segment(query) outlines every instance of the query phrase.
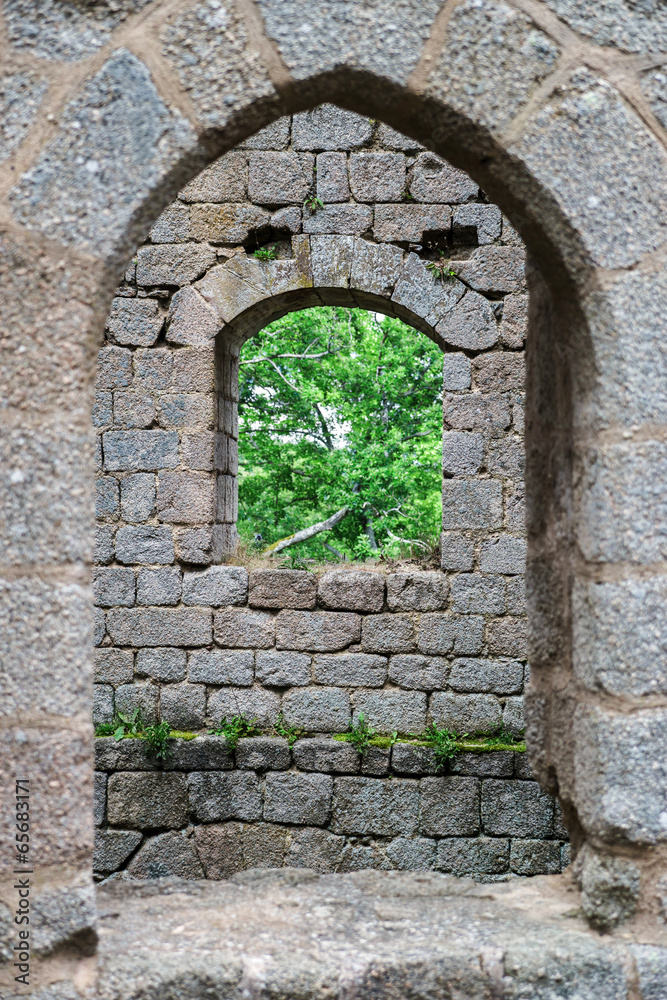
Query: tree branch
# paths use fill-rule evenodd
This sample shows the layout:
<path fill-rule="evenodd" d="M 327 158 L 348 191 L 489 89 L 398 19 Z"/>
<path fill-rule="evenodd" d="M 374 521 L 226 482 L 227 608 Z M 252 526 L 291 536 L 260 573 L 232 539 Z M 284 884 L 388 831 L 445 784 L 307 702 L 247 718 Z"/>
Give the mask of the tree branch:
<path fill-rule="evenodd" d="M 350 512 L 348 507 L 343 507 L 325 521 L 319 522 L 288 537 L 280 540 L 267 548 L 263 554 L 272 556 L 292 546 L 308 540 L 321 532 L 330 530 L 343 520 L 346 515 Z"/>

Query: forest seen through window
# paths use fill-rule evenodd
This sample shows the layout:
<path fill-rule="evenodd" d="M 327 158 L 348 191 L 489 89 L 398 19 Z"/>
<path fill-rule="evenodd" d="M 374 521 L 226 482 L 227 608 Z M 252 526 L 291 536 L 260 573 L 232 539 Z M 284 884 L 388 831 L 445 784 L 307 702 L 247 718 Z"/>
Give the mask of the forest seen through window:
<path fill-rule="evenodd" d="M 244 551 L 261 553 L 282 542 L 288 565 L 327 561 L 410 558 L 432 559 L 438 550 L 441 516 L 442 352 L 432 341 L 397 319 L 357 309 L 322 307 L 291 313 L 263 329 L 243 347 L 240 362 L 239 443 L 239 533 Z M 333 517 L 337 522 L 331 530 L 320 532 L 294 546 L 282 541 Z"/>

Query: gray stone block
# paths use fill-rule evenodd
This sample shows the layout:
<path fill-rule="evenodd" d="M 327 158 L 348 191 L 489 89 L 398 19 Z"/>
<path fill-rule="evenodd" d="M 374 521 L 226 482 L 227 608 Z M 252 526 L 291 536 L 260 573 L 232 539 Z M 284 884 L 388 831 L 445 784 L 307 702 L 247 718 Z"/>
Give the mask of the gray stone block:
<path fill-rule="evenodd" d="M 335 835 L 318 828 L 297 829 L 292 832 L 290 845 L 285 858 L 285 865 L 294 868 L 305 868 L 324 873 L 337 872 L 345 842 L 344 837 Z"/>
<path fill-rule="evenodd" d="M 447 478 L 462 476 L 471 476 L 478 472 L 484 459 L 484 448 L 483 439 L 481 434 L 462 431 L 444 431 L 443 436 L 443 472 Z"/>
<path fill-rule="evenodd" d="M 253 236 L 257 237 L 268 232 L 270 223 L 270 212 L 256 205 L 228 203 L 223 205 L 215 204 L 193 204 L 190 211 L 192 234 L 197 239 L 226 243 L 240 244 L 245 243 Z M 211 321 L 206 313 L 207 327 Z"/>
<path fill-rule="evenodd" d="M 167 318 L 166 339 L 169 344 L 196 346 L 204 346 L 209 344 L 218 331 L 219 323 L 215 312 L 192 286 L 184 286 L 172 297 Z M 218 225 L 220 221 L 218 216 L 215 221 Z"/>
<path fill-rule="evenodd" d="M 317 157 L 317 197 L 324 202 L 348 202 L 350 195 L 346 152 L 322 152 Z"/>
<path fill-rule="evenodd" d="M 390 870 L 392 866 L 386 858 L 380 842 L 371 842 L 369 846 L 352 842 L 347 842 L 343 850 L 338 869 L 340 873 L 375 870 Z"/>
<path fill-rule="evenodd" d="M 155 407 L 153 399 L 148 394 L 131 391 L 120 390 L 113 393 L 113 411 L 114 423 L 115 427 L 132 428 L 150 428 L 155 418 Z"/>
<path fill-rule="evenodd" d="M 453 611 L 462 614 L 503 614 L 505 610 L 505 582 L 502 577 L 495 575 L 470 573 L 457 575 L 452 582 L 452 592 L 451 603 Z"/>
<path fill-rule="evenodd" d="M 313 658 L 313 675 L 316 683 L 342 686 L 347 687 L 382 687 L 387 678 L 387 662 L 386 657 L 359 653 L 345 653 L 333 655 L 318 655 Z"/>
<path fill-rule="evenodd" d="M 397 131 L 384 123 L 379 122 L 377 127 L 376 136 L 376 140 L 379 146 L 383 148 L 407 152 L 418 152 L 424 148 L 415 140 Z"/>
<path fill-rule="evenodd" d="M 246 196 L 248 170 L 247 165 L 247 156 L 235 150 L 220 157 L 188 183 L 179 194 L 179 199 L 185 203 L 200 202 L 243 202 Z"/>
<path fill-rule="evenodd" d="M 181 286 L 191 284 L 217 263 L 214 249 L 201 243 L 181 243 L 172 245 L 167 244 L 141 247 L 137 254 L 137 283 L 146 286 Z M 191 216 L 194 224 L 194 212 Z"/>
<path fill-rule="evenodd" d="M 342 109 L 331 104 L 322 104 L 312 110 L 295 115 L 292 124 L 292 139 L 293 147 L 298 150 L 341 150 L 345 151 L 365 145 L 370 140 L 372 133 L 372 125 L 369 119 L 358 114 Z"/>
<path fill-rule="evenodd" d="M 264 818 L 268 821 L 304 825 L 312 824 L 323 826 L 328 822 L 330 814 L 334 781 L 329 775 L 317 774 L 270 773 L 266 776 L 264 790 Z"/>
<path fill-rule="evenodd" d="M 470 231 L 474 229 L 477 244 L 484 245 L 493 243 L 501 236 L 502 222 L 502 216 L 499 208 L 494 205 L 478 204 L 470 203 L 458 206 L 454 209 L 452 219 L 452 228 L 454 240 L 468 241 Z"/>
<path fill-rule="evenodd" d="M 349 165 L 350 185 L 353 196 L 359 202 L 398 202 L 402 200 L 406 184 L 406 160 L 404 154 L 392 152 L 364 152 L 350 154 Z"/>
<path fill-rule="evenodd" d="M 107 775 L 103 773 L 96 771 L 94 775 L 94 825 L 99 826 L 104 822 L 106 813 L 106 801 Z"/>
<path fill-rule="evenodd" d="M 496 539 L 490 539 L 484 542 L 482 546 L 480 560 L 480 568 L 483 573 L 521 574 L 525 572 L 526 554 L 526 540 L 504 535 Z"/>
<path fill-rule="evenodd" d="M 133 353 L 134 387 L 138 390 L 146 390 L 168 391 L 171 385 L 173 364 L 173 353 L 165 348 L 153 348 L 151 349 L 138 349 Z"/>
<path fill-rule="evenodd" d="M 468 259 L 456 263 L 455 268 L 461 279 L 471 288 L 486 295 L 525 292 L 525 249 L 516 247 L 482 246 L 473 252 Z"/>
<path fill-rule="evenodd" d="M 244 604 L 247 598 L 248 590 L 248 574 L 244 568 L 235 566 L 214 566 L 202 572 L 184 574 L 183 583 L 183 602 L 187 605 L 210 605 L 215 606 Z"/>
<path fill-rule="evenodd" d="M 236 766 L 241 769 L 257 771 L 279 771 L 288 769 L 291 764 L 291 752 L 286 739 L 271 737 L 254 737 L 240 739 L 236 748 Z"/>
<path fill-rule="evenodd" d="M 119 567 L 101 567 L 93 570 L 93 595 L 96 604 L 101 607 L 120 606 L 133 606 L 135 602 L 135 578 L 133 570 Z"/>
<path fill-rule="evenodd" d="M 525 730 L 524 705 L 524 701 L 523 697 L 512 697 L 506 699 L 505 705 L 503 711 L 503 724 L 504 728 L 510 731 L 515 738 L 519 738 L 523 737 Z"/>
<path fill-rule="evenodd" d="M 526 600 L 525 579 L 521 577 L 506 580 L 506 603 L 508 613 L 514 615 L 519 615 L 526 614 Z"/>
<path fill-rule="evenodd" d="M 479 393 L 450 394 L 446 392 L 444 400 L 444 419 L 446 424 L 453 428 L 468 430 L 480 430 L 487 431 L 492 435 L 497 436 L 499 431 L 506 430 L 511 424 L 511 415 L 508 400 L 503 394 L 489 392 Z"/>
<path fill-rule="evenodd" d="M 395 242 L 417 244 L 422 244 L 426 233 L 437 233 L 445 235 L 449 232 L 451 225 L 451 208 L 447 205 L 428 205 L 410 203 L 402 204 L 376 205 L 374 216 L 374 237 L 379 242 Z"/>
<path fill-rule="evenodd" d="M 443 386 L 446 391 L 462 391 L 470 389 L 471 385 L 471 361 L 465 354 L 457 352 L 448 352 L 444 354 L 443 363 Z"/>
<path fill-rule="evenodd" d="M 146 682 L 121 685 L 116 688 L 115 695 L 115 705 L 118 712 L 132 716 L 136 709 L 140 709 L 144 723 L 152 724 L 158 720 L 158 699 L 159 691 L 158 687 Z"/>
<path fill-rule="evenodd" d="M 116 741 L 113 737 L 97 737 L 94 742 L 95 746 L 95 765 L 96 771 L 149 771 L 162 770 L 159 761 L 151 751 L 149 744 L 141 738 L 124 738 L 120 741 Z"/>
<path fill-rule="evenodd" d="M 514 755 L 514 773 L 518 778 L 530 780 L 535 780 L 535 776 L 527 753 L 515 752 Z M 559 808 L 555 811 L 559 814 Z"/>
<path fill-rule="evenodd" d="M 204 870 L 197 853 L 194 840 L 179 832 L 169 832 L 147 839 L 128 867 L 128 872 L 133 879 L 153 879 L 165 877 L 193 880 L 204 878 Z"/>
<path fill-rule="evenodd" d="M 221 527 L 226 527 L 223 525 L 195 528 L 176 528 L 174 532 L 174 540 L 177 558 L 184 563 L 199 565 L 208 565 L 214 561 L 214 555 L 216 551 L 216 542 L 215 529 Z"/>
<path fill-rule="evenodd" d="M 419 826 L 420 832 L 430 836 L 473 836 L 480 832 L 480 781 L 472 777 L 447 777 L 427 777 L 419 780 Z"/>
<path fill-rule="evenodd" d="M 392 653 L 411 652 L 415 647 L 415 634 L 414 623 L 408 615 L 400 614 L 382 614 L 365 616 L 362 623 L 361 643 L 363 650 L 383 654 Z"/>
<path fill-rule="evenodd" d="M 143 522 L 154 515 L 156 494 L 154 475 L 145 473 L 129 474 L 122 480 L 120 486 L 120 493 L 121 513 L 124 520 L 131 522 Z"/>
<path fill-rule="evenodd" d="M 510 863 L 511 870 L 520 875 L 557 874 L 561 872 L 561 846 L 559 841 L 524 839 L 513 839 L 511 848 Z"/>
<path fill-rule="evenodd" d="M 449 590 L 448 582 L 445 575 L 437 571 L 433 572 L 392 573 L 387 576 L 387 603 L 390 611 L 433 611 L 445 607 Z"/>
<path fill-rule="evenodd" d="M 318 600 L 328 610 L 343 610 L 367 612 L 378 612 L 382 610 L 384 599 L 384 590 L 385 580 L 381 574 L 341 569 L 327 571 L 318 582 Z"/>
<path fill-rule="evenodd" d="M 194 828 L 194 838 L 198 854 L 204 868 L 207 879 L 216 880 L 226 879 L 244 869 L 241 838 L 242 825 L 233 821 L 228 823 L 199 825 Z"/>
<path fill-rule="evenodd" d="M 663 947 L 648 945 L 632 945 L 631 949 L 635 958 L 642 1000 L 660 1000 L 661 994 L 664 990 L 664 984 L 667 980 L 667 952 Z"/>
<path fill-rule="evenodd" d="M 275 609 L 311 609 L 315 607 L 317 591 L 317 579 L 315 575 L 304 571 L 284 570 L 255 570 L 250 573 L 248 601 L 251 607 Z"/>
<path fill-rule="evenodd" d="M 332 732 L 339 733 L 347 730 L 350 720 L 350 697 L 345 691 L 335 688 L 314 688 L 290 691 L 283 698 L 283 709 L 285 721 L 290 725 L 302 728 L 309 732 L 326 733 Z"/>
<path fill-rule="evenodd" d="M 143 299 L 133 298 L 113 298 L 107 322 L 107 329 L 111 338 L 119 344 L 127 346 L 150 347 L 156 342 L 164 322 L 165 316 L 160 310 L 157 300 L 147 298 Z"/>
<path fill-rule="evenodd" d="M 187 241 L 191 238 L 190 225 L 190 213 L 189 206 L 178 201 L 169 205 L 161 214 L 151 229 L 149 236 L 150 241 L 157 244 L 162 243 L 178 243 Z"/>
<path fill-rule="evenodd" d="M 447 614 L 434 614 L 425 614 L 420 617 L 418 633 L 418 646 L 420 651 L 427 654 L 444 655 L 450 653 L 462 655 L 473 655 L 481 651 L 483 639 L 483 618 L 471 615 L 462 616 Z"/>
<path fill-rule="evenodd" d="M 450 773 L 467 776 L 480 777 L 512 777 L 514 773 L 514 753 L 505 751 L 487 752 L 470 752 L 458 753 L 449 761 L 448 768 Z"/>
<path fill-rule="evenodd" d="M 208 393 L 168 393 L 161 396 L 159 402 L 159 424 L 166 429 L 199 427 L 203 429 L 211 428 L 214 422 L 215 401 Z"/>
<path fill-rule="evenodd" d="M 243 149 L 257 149 L 280 150 L 286 148 L 289 143 L 290 137 L 291 118 L 287 116 L 278 119 L 246 139 L 238 148 Z"/>
<path fill-rule="evenodd" d="M 209 694 L 207 710 L 209 718 L 216 725 L 224 718 L 229 719 L 237 715 L 244 714 L 248 720 L 254 720 L 259 727 L 266 729 L 275 726 L 280 710 L 280 697 L 273 692 L 258 688 L 226 687 Z"/>
<path fill-rule="evenodd" d="M 288 828 L 265 823 L 246 825 L 242 831 L 242 841 L 243 863 L 244 869 L 271 868 L 282 868 L 289 835 Z"/>
<path fill-rule="evenodd" d="M 443 658 L 418 655 L 395 655 L 390 658 L 389 665 L 389 680 L 403 688 L 430 691 L 445 688 L 450 664 Z"/>
<path fill-rule="evenodd" d="M 94 427 L 99 428 L 107 427 L 113 423 L 113 396 L 111 392 L 107 392 L 96 390 L 93 400 L 92 415 L 92 422 Z"/>
<path fill-rule="evenodd" d="M 417 832 L 419 791 L 418 782 L 410 779 L 398 779 L 390 781 L 364 777 L 341 777 L 335 779 L 331 828 L 333 832 L 353 835 L 410 836 Z"/>
<path fill-rule="evenodd" d="M 503 312 L 500 327 L 500 342 L 505 346 L 511 349 L 522 348 L 526 339 L 528 324 L 528 295 L 514 294 L 505 297 L 503 301 Z"/>
<path fill-rule="evenodd" d="M 122 772 L 110 775 L 108 782 L 108 795 L 107 814 L 110 823 L 135 829 L 179 828 L 186 824 L 188 816 L 188 796 L 185 776 L 179 774 L 155 772 L 148 773 L 136 772 Z"/>
<path fill-rule="evenodd" d="M 126 349 L 109 345 L 105 345 L 99 352 L 97 362 L 95 387 L 100 390 L 109 390 L 128 387 L 132 379 L 132 363 L 133 357 L 132 352 Z"/>
<path fill-rule="evenodd" d="M 254 152 L 250 154 L 249 167 L 248 191 L 251 201 L 261 205 L 274 205 L 291 203 L 302 204 L 312 186 L 313 178 L 314 157 L 309 153 L 285 152 Z"/>
<path fill-rule="evenodd" d="M 458 876 L 500 874 L 507 871 L 509 867 L 510 847 L 509 839 L 491 838 L 481 836 L 472 838 L 462 837 L 446 838 L 439 841 L 436 867 L 441 870 Z"/>
<path fill-rule="evenodd" d="M 189 652 L 188 677 L 191 682 L 215 685 L 238 685 L 244 687 L 250 687 L 253 682 L 253 675 L 255 655 L 252 650 L 242 650 L 226 651 L 214 649 L 205 649 Z"/>
<path fill-rule="evenodd" d="M 461 734 L 466 733 L 473 735 L 495 733 L 500 727 L 502 719 L 500 703 L 495 696 L 487 694 L 462 695 L 445 692 L 435 692 L 430 699 L 429 713 L 433 721 L 437 725 Z"/>
<path fill-rule="evenodd" d="M 141 832 L 134 830 L 121 830 L 105 829 L 103 830 L 96 830 L 93 857 L 93 870 L 103 875 L 108 875 L 120 869 L 143 839 Z"/>
<path fill-rule="evenodd" d="M 525 356 L 521 353 L 501 351 L 496 351 L 481 355 L 475 358 L 472 364 L 476 389 L 501 391 L 516 390 L 523 393 L 525 385 Z"/>
<path fill-rule="evenodd" d="M 553 830 L 554 800 L 535 782 L 508 780 L 487 779 L 482 782 L 481 810 L 483 827 L 487 834 L 527 838 L 542 838 L 552 836 Z"/>
<path fill-rule="evenodd" d="M 499 333 L 498 326 L 492 307 L 485 297 L 473 291 L 468 291 L 456 304 L 450 312 L 442 318 L 436 327 L 436 332 L 445 343 L 452 346 L 469 350 L 483 350 L 496 344 Z"/>
<path fill-rule="evenodd" d="M 431 870 L 435 867 L 436 855 L 436 841 L 424 838 L 417 837 L 413 838 L 394 838 L 386 849 L 386 857 L 392 867 L 398 870 L 415 871 Z"/>
<path fill-rule="evenodd" d="M 116 557 L 120 563 L 135 564 L 160 564 L 167 565 L 174 562 L 174 550 L 171 531 L 168 527 L 141 526 L 122 526 L 116 534 L 115 544 L 116 548 Z"/>
<path fill-rule="evenodd" d="M 278 649 L 306 650 L 316 652 L 335 652 L 359 641 L 361 636 L 361 618 L 358 614 L 342 612 L 312 612 L 285 610 L 279 613 L 276 620 L 276 645 Z"/>
<path fill-rule="evenodd" d="M 289 206 L 276 210 L 271 216 L 271 228 L 275 234 L 282 234 L 295 235 L 301 233 L 303 213 L 301 208 L 296 206 Z"/>
<path fill-rule="evenodd" d="M 255 774 L 243 771 L 225 772 L 204 771 L 191 773 L 186 776 L 190 808 L 198 822 L 212 822 L 230 819 L 238 819 L 251 822 L 261 819 L 262 803 L 258 779 Z"/>
<path fill-rule="evenodd" d="M 110 723 L 114 715 L 114 690 L 112 685 L 96 683 L 93 687 L 92 720 L 94 726 Z"/>
<path fill-rule="evenodd" d="M 200 734 L 194 740 L 174 739 L 172 743 L 173 756 L 164 766 L 168 770 L 191 772 L 192 771 L 214 771 L 233 770 L 235 766 L 234 754 L 228 747 L 225 739 L 217 736 Z"/>
<path fill-rule="evenodd" d="M 131 430 L 126 431 L 107 431 L 103 436 L 105 470 L 151 471 L 174 467 L 179 464 L 178 445 L 178 436 L 176 432 L 160 430 Z"/>
<path fill-rule="evenodd" d="M 502 487 L 500 482 L 493 480 L 446 480 L 443 484 L 443 530 L 448 530 L 501 528 L 502 524 Z"/>
<path fill-rule="evenodd" d="M 266 650 L 256 652 L 256 669 L 255 674 L 258 681 L 269 687 L 278 687 L 305 686 L 309 684 L 311 679 L 311 658 L 308 654 L 292 652 L 284 652 L 273 650 Z"/>
<path fill-rule="evenodd" d="M 524 660 L 527 658 L 527 622 L 524 618 L 503 617 L 488 622 L 486 628 L 486 638 L 489 648 L 489 652 L 493 655 L 502 655 Z"/>
<path fill-rule="evenodd" d="M 449 204 L 463 203 L 476 198 L 478 194 L 478 186 L 465 172 L 457 169 L 430 151 L 426 151 L 419 154 L 408 175 L 408 190 L 416 201 Z"/>
<path fill-rule="evenodd" d="M 180 568 L 168 566 L 157 569 L 141 568 L 137 575 L 137 605 L 176 605 L 180 602 L 182 586 L 181 573 Z"/>
<path fill-rule="evenodd" d="M 118 482 L 114 479 L 110 477 L 96 480 L 96 491 L 95 514 L 98 519 L 117 516 L 119 511 L 119 489 Z"/>
<path fill-rule="evenodd" d="M 306 214 L 303 221 L 303 231 L 308 234 L 319 235 L 360 236 L 370 231 L 373 220 L 373 211 L 368 205 L 363 205 L 343 203 L 344 204 L 327 204 L 310 216 Z"/>
<path fill-rule="evenodd" d="M 465 286 L 454 278 L 444 282 L 439 281 L 427 267 L 427 263 L 415 253 L 409 253 L 405 259 L 391 299 L 398 306 L 404 307 L 410 312 L 403 317 L 411 323 L 410 313 L 434 328 L 441 318 L 450 312 L 465 293 Z M 400 308 L 397 314 L 402 315 Z"/>
<path fill-rule="evenodd" d="M 186 651 L 181 649 L 158 648 L 138 649 L 136 661 L 136 675 L 150 677 L 157 681 L 168 682 L 180 681 L 185 679 L 186 665 Z"/>
<path fill-rule="evenodd" d="M 520 693 L 523 688 L 524 665 L 514 660 L 498 660 L 461 658 L 454 661 L 452 665 L 449 680 L 449 685 L 454 691 L 463 692 L 490 692 L 501 695 L 506 695 Z"/>
<path fill-rule="evenodd" d="M 160 699 L 160 716 L 163 721 L 167 720 L 172 728 L 179 731 L 201 730 L 205 724 L 206 693 L 203 685 L 184 683 L 166 685 L 161 688 Z"/>
<path fill-rule="evenodd" d="M 325 738 L 298 739 L 292 749 L 295 765 L 301 770 L 345 774 L 357 774 L 360 766 L 360 756 L 356 748 L 348 742 Z"/>
<path fill-rule="evenodd" d="M 159 521 L 182 524 L 198 524 L 214 522 L 216 515 L 216 484 L 214 476 L 201 473 L 179 472 L 168 472 L 159 474 L 156 504 Z"/>
<path fill-rule="evenodd" d="M 436 759 L 434 751 L 431 747 L 413 745 L 406 743 L 397 742 L 392 746 L 391 761 L 391 769 L 393 773 L 403 776 L 420 777 L 426 775 L 435 775 L 442 771 L 444 765 Z"/>
<path fill-rule="evenodd" d="M 379 747 L 375 746 L 369 746 L 361 757 L 361 773 L 366 776 L 381 777 L 388 775 L 390 770 L 390 762 L 391 752 L 390 748 Z"/>
<path fill-rule="evenodd" d="M 264 612 L 233 608 L 226 608 L 215 613 L 214 620 L 214 636 L 217 644 L 224 647 L 253 647 L 257 649 L 265 649 L 273 646 L 275 639 L 275 618 L 269 614 Z"/>
<path fill-rule="evenodd" d="M 667 777 L 666 729 L 667 713 L 664 709 L 645 710 L 625 716 L 595 707 L 582 706 L 576 710 L 574 727 L 575 751 L 575 804 L 581 823 L 589 834 L 604 841 L 644 844 L 654 844 L 667 840 Z"/>
<path fill-rule="evenodd" d="M 212 640 L 211 612 L 204 609 L 178 608 L 139 608 L 137 609 L 112 609 L 107 614 L 107 629 L 113 641 L 119 645 L 138 646 L 201 646 L 210 644 Z"/>
<path fill-rule="evenodd" d="M 104 611 L 99 608 L 94 608 L 94 645 L 97 646 L 101 645 L 106 633 L 106 617 Z"/>
<path fill-rule="evenodd" d="M 639 899 L 640 883 L 640 869 L 631 861 L 623 858 L 610 856 L 601 856 L 595 853 L 586 845 L 577 859 L 576 867 L 581 866 L 580 882 L 582 893 L 581 898 L 583 912 L 592 926 L 602 932 L 609 932 L 634 916 Z"/>
<path fill-rule="evenodd" d="M 426 711 L 427 703 L 426 694 L 420 691 L 408 691 L 394 690 L 370 691 L 361 689 L 354 693 L 354 720 L 358 722 L 359 714 L 363 713 L 366 722 L 380 732 L 389 733 L 396 731 L 403 734 L 420 734 L 426 726 Z"/>
<path fill-rule="evenodd" d="M 94 660 L 94 679 L 96 683 L 116 685 L 132 681 L 134 670 L 134 652 L 110 648 L 95 649 Z"/>
<path fill-rule="evenodd" d="M 474 546 L 472 541 L 464 536 L 454 532 L 442 532 L 441 537 L 441 565 L 443 570 L 450 570 L 466 572 L 472 570 L 474 558 Z"/>

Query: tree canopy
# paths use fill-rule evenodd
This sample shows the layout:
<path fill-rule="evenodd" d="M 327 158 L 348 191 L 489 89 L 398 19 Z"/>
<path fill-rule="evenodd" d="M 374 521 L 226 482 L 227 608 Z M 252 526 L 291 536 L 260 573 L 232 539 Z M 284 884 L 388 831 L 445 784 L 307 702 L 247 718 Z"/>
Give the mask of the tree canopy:
<path fill-rule="evenodd" d="M 337 558 L 333 550 L 347 558 L 362 559 L 381 551 L 391 556 L 406 555 L 406 548 L 427 549 L 438 542 L 441 517 L 442 352 L 428 338 L 398 320 L 357 309 L 322 307 L 291 313 L 266 327 L 243 347 L 240 363 L 239 443 L 239 531 L 242 539 L 263 548 L 347 507 L 350 511 L 333 529 L 298 545 L 298 557 Z"/>

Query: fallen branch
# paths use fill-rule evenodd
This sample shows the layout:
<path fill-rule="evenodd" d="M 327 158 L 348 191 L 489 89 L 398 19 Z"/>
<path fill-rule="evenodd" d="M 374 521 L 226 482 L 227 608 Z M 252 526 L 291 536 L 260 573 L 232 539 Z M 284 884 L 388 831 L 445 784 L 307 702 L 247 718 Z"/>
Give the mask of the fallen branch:
<path fill-rule="evenodd" d="M 416 539 L 408 539 L 402 538 L 396 535 L 388 529 L 386 529 L 389 537 L 398 542 L 406 545 L 418 547 L 427 552 L 432 552 L 432 546 L 428 545 L 428 544 Z"/>
<path fill-rule="evenodd" d="M 280 540 L 267 548 L 263 554 L 273 556 L 286 549 L 307 540 L 324 531 L 332 530 L 339 523 L 340 523 L 349 512 L 349 507 L 343 507 L 338 511 L 326 520 L 315 524 L 292 535 Z"/>

